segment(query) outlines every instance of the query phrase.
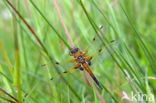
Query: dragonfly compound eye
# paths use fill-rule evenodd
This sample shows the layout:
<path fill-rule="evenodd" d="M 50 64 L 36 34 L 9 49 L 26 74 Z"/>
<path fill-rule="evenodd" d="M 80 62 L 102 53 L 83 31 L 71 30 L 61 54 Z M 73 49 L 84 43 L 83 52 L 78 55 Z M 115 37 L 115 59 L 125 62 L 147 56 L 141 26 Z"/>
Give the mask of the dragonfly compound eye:
<path fill-rule="evenodd" d="M 79 51 L 79 48 L 75 47 L 70 50 L 71 54 L 73 54 Z"/>

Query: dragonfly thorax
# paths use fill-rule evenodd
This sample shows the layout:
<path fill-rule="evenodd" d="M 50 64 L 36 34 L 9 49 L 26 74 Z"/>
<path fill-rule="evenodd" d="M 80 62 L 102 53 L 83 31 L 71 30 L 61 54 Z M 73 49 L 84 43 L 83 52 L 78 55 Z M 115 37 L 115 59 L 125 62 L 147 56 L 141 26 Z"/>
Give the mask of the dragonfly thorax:
<path fill-rule="evenodd" d="M 81 56 L 79 56 L 76 58 L 77 62 L 82 64 L 86 62 L 85 58 L 84 57 L 80 55 Z"/>

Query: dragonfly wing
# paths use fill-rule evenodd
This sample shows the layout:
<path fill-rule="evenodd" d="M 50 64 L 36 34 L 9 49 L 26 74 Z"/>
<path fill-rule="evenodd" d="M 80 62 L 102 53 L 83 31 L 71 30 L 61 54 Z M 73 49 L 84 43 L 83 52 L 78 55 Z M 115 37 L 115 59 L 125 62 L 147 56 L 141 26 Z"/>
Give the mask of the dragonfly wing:
<path fill-rule="evenodd" d="M 93 73 L 90 68 L 88 64 L 86 63 L 84 63 L 83 66 L 86 71 L 87 71 L 94 81 L 98 86 L 100 88 L 102 88 L 102 86 Z"/>

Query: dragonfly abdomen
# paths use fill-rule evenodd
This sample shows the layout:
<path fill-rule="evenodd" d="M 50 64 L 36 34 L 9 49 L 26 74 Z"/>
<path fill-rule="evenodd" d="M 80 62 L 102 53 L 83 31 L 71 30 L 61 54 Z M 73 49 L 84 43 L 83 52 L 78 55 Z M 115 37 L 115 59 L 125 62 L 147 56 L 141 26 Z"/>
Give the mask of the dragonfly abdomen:
<path fill-rule="evenodd" d="M 97 77 L 92 77 L 92 78 L 99 87 L 100 88 L 102 88 L 102 86 L 96 78 Z"/>

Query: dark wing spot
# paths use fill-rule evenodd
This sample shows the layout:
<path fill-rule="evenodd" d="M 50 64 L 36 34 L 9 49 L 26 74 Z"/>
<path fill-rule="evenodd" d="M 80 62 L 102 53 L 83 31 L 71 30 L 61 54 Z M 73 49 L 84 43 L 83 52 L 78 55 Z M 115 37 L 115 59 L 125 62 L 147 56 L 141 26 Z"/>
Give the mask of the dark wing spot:
<path fill-rule="evenodd" d="M 44 66 L 46 66 L 46 64 L 45 64 L 40 65 L 43 67 Z"/>
<path fill-rule="evenodd" d="M 62 73 L 69 73 L 66 71 L 64 72 Z"/>
<path fill-rule="evenodd" d="M 103 29 L 103 25 L 101 25 L 100 24 L 99 29 Z"/>
<path fill-rule="evenodd" d="M 95 41 L 95 37 L 94 36 L 93 41 Z"/>
<path fill-rule="evenodd" d="M 98 52 L 101 52 L 102 51 L 102 47 L 101 50 L 100 48 Z"/>
<path fill-rule="evenodd" d="M 116 41 L 114 40 L 113 40 L 109 42 L 111 42 L 112 43 Z"/>
<path fill-rule="evenodd" d="M 49 80 L 53 80 L 54 78 L 53 77 Z"/>
<path fill-rule="evenodd" d="M 57 64 L 61 64 L 58 62 L 54 63 Z"/>

